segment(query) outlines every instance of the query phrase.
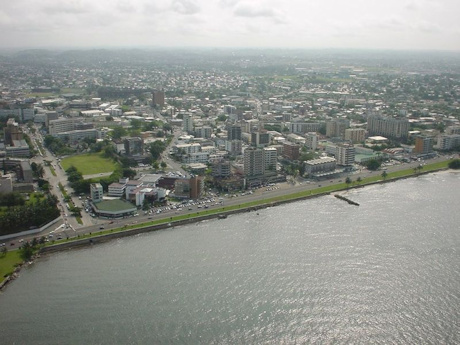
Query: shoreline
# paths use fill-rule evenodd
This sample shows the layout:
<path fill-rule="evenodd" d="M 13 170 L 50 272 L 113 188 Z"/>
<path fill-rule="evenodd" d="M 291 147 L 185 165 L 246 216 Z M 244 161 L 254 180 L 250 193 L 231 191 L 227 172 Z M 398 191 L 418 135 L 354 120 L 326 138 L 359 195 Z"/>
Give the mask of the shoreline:
<path fill-rule="evenodd" d="M 342 193 L 352 189 L 361 188 L 372 185 L 388 183 L 434 173 L 441 171 L 448 171 L 453 170 L 445 167 L 434 170 L 426 171 L 414 174 L 379 180 L 362 184 L 349 186 L 315 194 L 311 190 L 309 194 L 302 195 L 297 197 L 287 198 L 297 193 L 284 194 L 287 199 L 281 200 L 263 202 L 263 198 L 260 205 L 249 206 L 245 207 L 244 204 L 236 209 L 227 211 L 218 212 L 211 214 L 193 217 L 194 218 L 166 221 L 160 224 L 143 226 L 131 229 L 116 231 L 100 235 L 93 235 L 89 237 L 56 244 L 40 248 L 29 262 L 23 262 L 15 268 L 13 274 L 5 278 L 0 284 L 0 292 L 4 290 L 9 283 L 17 278 L 22 268 L 27 264 L 31 264 L 43 254 L 50 254 L 66 250 L 91 246 L 107 242 L 117 238 L 121 238 L 154 231 L 162 230 L 179 226 L 196 223 L 206 220 L 215 219 L 223 220 L 222 215 L 226 218 L 230 215 L 255 211 L 266 208 L 299 201 L 330 195 L 334 193 Z"/>
<path fill-rule="evenodd" d="M 289 198 L 284 200 L 271 201 L 252 206 L 242 206 L 234 210 L 225 211 L 221 211 L 211 214 L 193 217 L 188 219 L 165 221 L 165 223 L 153 225 L 148 225 L 126 230 L 116 231 L 101 235 L 94 235 L 89 238 L 78 239 L 41 248 L 39 253 L 52 253 L 76 247 L 80 247 L 89 246 L 109 241 L 115 238 L 121 238 L 154 231 L 162 230 L 179 226 L 196 223 L 206 220 L 215 219 L 223 220 L 222 216 L 228 216 L 236 214 L 255 211 L 266 208 L 299 201 L 330 195 L 334 193 L 342 193 L 352 189 L 361 188 L 368 186 L 387 183 L 405 179 L 412 178 L 437 172 L 451 170 L 448 168 L 443 168 L 436 170 L 421 172 L 415 175 L 410 175 L 375 181 L 364 184 L 350 186 L 346 188 L 337 188 L 336 190 L 313 194 L 306 194 L 302 196 Z M 296 193 L 291 193 L 284 195 L 287 197 Z"/>

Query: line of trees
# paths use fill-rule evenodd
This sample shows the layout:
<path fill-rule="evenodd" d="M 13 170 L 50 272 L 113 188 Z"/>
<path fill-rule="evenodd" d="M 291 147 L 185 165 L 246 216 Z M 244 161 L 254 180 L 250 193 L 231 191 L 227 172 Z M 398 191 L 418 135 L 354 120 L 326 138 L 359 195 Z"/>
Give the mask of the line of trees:
<path fill-rule="evenodd" d="M 58 201 L 54 195 L 48 194 L 43 198 L 31 203 L 24 203 L 16 197 L 13 197 L 18 201 L 13 205 L 9 204 L 7 209 L 0 213 L 0 235 L 5 235 L 27 230 L 28 230 L 32 227 L 40 227 L 58 217 L 60 213 L 56 205 Z"/>

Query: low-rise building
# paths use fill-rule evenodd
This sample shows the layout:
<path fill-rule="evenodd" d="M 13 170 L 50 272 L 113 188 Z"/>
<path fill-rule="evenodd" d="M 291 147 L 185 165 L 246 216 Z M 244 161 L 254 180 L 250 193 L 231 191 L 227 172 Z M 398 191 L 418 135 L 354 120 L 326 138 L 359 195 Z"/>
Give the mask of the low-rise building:
<path fill-rule="evenodd" d="M 305 173 L 311 176 L 318 177 L 323 176 L 335 171 L 337 162 L 335 158 L 329 157 L 322 158 L 311 160 L 305 162 Z"/>
<path fill-rule="evenodd" d="M 99 183 L 92 183 L 90 186 L 90 192 L 91 198 L 93 203 L 97 203 L 102 201 L 103 199 L 103 188 L 101 184 Z"/>
<path fill-rule="evenodd" d="M 124 200 L 118 199 L 111 200 L 101 201 L 97 203 L 92 202 L 92 208 L 95 214 L 96 214 L 100 217 L 111 218 L 120 218 L 134 215 L 137 211 L 137 207 L 130 203 Z"/>
<path fill-rule="evenodd" d="M 122 198 L 125 194 L 125 190 L 126 186 L 125 184 L 117 183 L 113 183 L 108 186 L 108 196 Z"/>

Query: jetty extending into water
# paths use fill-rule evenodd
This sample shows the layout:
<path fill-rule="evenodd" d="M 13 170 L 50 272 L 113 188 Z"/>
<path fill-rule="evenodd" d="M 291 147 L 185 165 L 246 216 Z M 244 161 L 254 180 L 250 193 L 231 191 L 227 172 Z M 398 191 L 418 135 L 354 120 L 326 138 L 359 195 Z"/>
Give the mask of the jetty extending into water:
<path fill-rule="evenodd" d="M 358 203 L 347 198 L 338 194 L 333 195 L 337 198 L 347 202 L 352 205 L 359 206 L 359 203 Z"/>

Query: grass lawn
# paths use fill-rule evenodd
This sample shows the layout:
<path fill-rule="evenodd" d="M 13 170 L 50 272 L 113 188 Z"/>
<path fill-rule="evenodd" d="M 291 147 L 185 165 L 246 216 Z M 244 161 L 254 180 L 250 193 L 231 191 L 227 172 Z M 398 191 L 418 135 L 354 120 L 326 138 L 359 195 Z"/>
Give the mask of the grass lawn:
<path fill-rule="evenodd" d="M 32 193 L 30 194 L 29 195 L 29 201 L 26 202 L 26 206 L 28 204 L 34 204 L 41 200 L 45 199 L 45 197 L 43 193 Z"/>
<path fill-rule="evenodd" d="M 89 175 L 101 173 L 105 173 L 112 172 L 116 169 L 117 165 L 110 159 L 102 157 L 102 155 L 98 153 L 92 153 L 90 154 L 86 154 L 73 156 L 62 159 L 61 164 L 64 170 L 67 170 L 72 165 L 76 167 L 78 171 L 85 175 Z"/>
<path fill-rule="evenodd" d="M 22 262 L 22 260 L 19 255 L 19 251 L 17 250 L 13 250 L 11 251 L 10 251 L 4 256 L 0 254 L 0 281 L 3 281 L 4 277 L 9 274 L 13 273 L 15 267 Z"/>

